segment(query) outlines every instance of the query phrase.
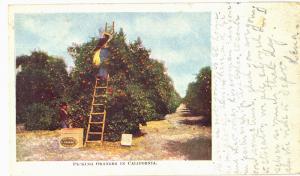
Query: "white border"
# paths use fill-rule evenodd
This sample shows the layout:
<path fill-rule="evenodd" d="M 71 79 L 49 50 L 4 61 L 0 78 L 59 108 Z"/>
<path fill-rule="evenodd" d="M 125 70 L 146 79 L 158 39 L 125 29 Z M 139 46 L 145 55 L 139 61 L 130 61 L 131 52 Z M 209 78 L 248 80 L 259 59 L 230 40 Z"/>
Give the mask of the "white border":
<path fill-rule="evenodd" d="M 8 66 L 7 68 L 8 62 L 8 28 L 7 29 L 8 23 L 8 15 L 7 2 L 3 2 L 3 5 L 1 2 L 0 11 L 0 23 L 1 27 L 0 38 L 1 42 L 0 49 L 1 58 L 0 60 L 0 64 L 1 70 L 0 68 L 1 77 L 0 75 L 1 87 L 0 93 L 1 107 L 0 130 L 0 138 L 1 142 L 0 157 L 1 155 L 0 164 L 0 174 L 5 176 L 8 175 L 9 171 L 8 172 L 9 166 L 9 140 L 8 136 L 9 132 L 9 105 L 8 100 L 9 102 L 8 89 L 9 91 L 8 79 L 7 74 L 8 76 Z"/>

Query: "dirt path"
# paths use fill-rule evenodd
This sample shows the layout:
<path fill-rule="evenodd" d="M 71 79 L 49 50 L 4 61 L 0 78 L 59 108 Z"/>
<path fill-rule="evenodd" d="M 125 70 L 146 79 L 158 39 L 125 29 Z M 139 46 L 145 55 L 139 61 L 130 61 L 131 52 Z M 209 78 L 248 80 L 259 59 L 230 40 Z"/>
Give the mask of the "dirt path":
<path fill-rule="evenodd" d="M 106 142 L 102 145 L 96 144 L 89 144 L 87 147 L 79 149 L 60 149 L 58 143 L 59 131 L 45 131 L 23 132 L 17 134 L 17 161 L 21 161 L 70 160 L 211 160 L 211 128 L 199 125 L 198 121 L 203 117 L 199 116 L 191 116 L 189 112 L 182 104 L 175 113 L 167 115 L 165 120 L 148 122 L 146 126 L 140 128 L 145 135 L 133 139 L 133 146 L 129 147 L 120 146 L 120 142 Z"/>

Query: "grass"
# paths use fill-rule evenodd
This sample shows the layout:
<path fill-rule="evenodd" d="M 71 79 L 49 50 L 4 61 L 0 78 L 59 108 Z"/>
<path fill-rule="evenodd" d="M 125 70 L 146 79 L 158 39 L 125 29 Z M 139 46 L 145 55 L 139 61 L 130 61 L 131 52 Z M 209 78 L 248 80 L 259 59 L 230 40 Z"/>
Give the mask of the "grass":
<path fill-rule="evenodd" d="M 141 134 L 133 138 L 133 145 L 130 147 L 125 147 L 120 145 L 120 141 L 116 142 L 110 142 L 106 141 L 102 144 L 104 145 L 92 143 L 83 148 L 77 149 L 60 149 L 58 143 L 58 139 L 60 135 L 59 130 L 51 131 L 27 131 L 17 133 L 17 161 L 48 161 L 77 160 L 211 160 L 211 127 L 201 124 L 202 117 L 198 116 L 184 115 L 181 113 L 175 113 L 167 116 L 165 120 L 153 121 L 147 123 L 147 126 L 140 126 L 141 130 Z"/>

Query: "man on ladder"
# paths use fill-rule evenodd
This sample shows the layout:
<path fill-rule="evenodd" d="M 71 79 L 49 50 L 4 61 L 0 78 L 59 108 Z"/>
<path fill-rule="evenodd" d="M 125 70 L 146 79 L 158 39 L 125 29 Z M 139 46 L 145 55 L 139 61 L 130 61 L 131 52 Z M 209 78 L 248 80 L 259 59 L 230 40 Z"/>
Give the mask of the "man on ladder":
<path fill-rule="evenodd" d="M 109 41 L 110 41 L 112 37 L 110 33 L 104 32 L 102 38 L 100 38 L 98 43 L 95 49 L 94 50 L 95 53 L 93 59 L 93 64 L 97 66 L 99 66 L 99 70 L 97 75 L 97 79 L 98 78 L 102 80 L 105 80 L 108 74 L 107 70 L 106 66 L 107 67 L 108 58 L 109 50 L 107 45 Z"/>
<path fill-rule="evenodd" d="M 108 85 L 109 76 L 107 70 L 109 50 L 108 47 L 108 42 L 111 40 L 112 36 L 111 34 L 106 32 L 107 30 L 107 24 L 105 30 L 96 47 L 94 50 L 95 53 L 93 59 L 93 65 L 99 66 L 99 70 L 96 76 L 96 78 L 93 95 L 91 106 L 91 110 L 90 112 L 88 126 L 86 132 L 86 136 L 84 146 L 88 142 L 103 142 L 104 137 L 104 133 L 106 114 L 106 96 Z M 112 32 L 113 34 L 113 29 Z M 103 101 L 98 101 L 101 100 Z"/>

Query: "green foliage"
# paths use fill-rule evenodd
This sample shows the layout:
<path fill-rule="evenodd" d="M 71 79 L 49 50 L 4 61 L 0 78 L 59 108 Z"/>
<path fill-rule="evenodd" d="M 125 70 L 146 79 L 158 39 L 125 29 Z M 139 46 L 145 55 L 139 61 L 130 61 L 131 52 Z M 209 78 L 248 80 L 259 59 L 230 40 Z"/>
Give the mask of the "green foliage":
<path fill-rule="evenodd" d="M 211 71 L 210 67 L 205 67 L 200 70 L 200 71 L 196 77 L 196 81 L 189 84 L 188 88 L 184 101 L 188 108 L 193 112 L 197 114 L 205 115 L 206 116 L 208 121 L 212 120 L 211 119 Z"/>
<path fill-rule="evenodd" d="M 22 72 L 18 73 L 16 77 L 16 107 L 17 123 L 28 121 L 30 121 L 30 116 L 24 116 L 28 109 L 32 105 L 36 103 L 45 105 L 52 108 L 53 110 L 57 109 L 57 106 L 63 97 L 64 91 L 68 86 L 69 80 L 68 75 L 66 70 L 66 66 L 63 59 L 49 56 L 45 53 L 40 51 L 33 51 L 30 56 L 26 55 L 17 57 L 16 62 L 16 66 L 22 65 Z"/>
<path fill-rule="evenodd" d="M 175 112 L 178 107 L 182 101 L 179 94 L 174 90 L 175 91 L 171 91 L 170 99 L 169 101 L 168 108 L 170 111 L 171 112 Z"/>
<path fill-rule="evenodd" d="M 175 91 L 172 80 L 166 73 L 164 65 L 156 60 L 150 58 L 150 51 L 143 47 L 141 39 L 138 39 L 132 43 L 128 44 L 124 33 L 121 28 L 119 32 L 114 34 L 109 47 L 110 52 L 109 61 L 106 65 L 110 75 L 110 79 L 107 100 L 107 119 L 105 139 L 114 141 L 119 140 L 122 133 L 139 133 L 139 124 L 145 121 L 158 120 L 166 114 L 174 112 L 180 103 L 181 100 L 179 94 Z M 83 116 L 88 121 L 96 72 L 99 70 L 92 65 L 93 50 L 97 43 L 97 38 L 92 38 L 89 42 L 81 44 L 75 44 L 67 49 L 74 59 L 75 67 L 68 76 L 66 69 L 66 65 L 62 59 L 49 56 L 45 53 L 40 51 L 33 51 L 30 56 L 25 55 L 17 57 L 16 66 L 22 65 L 22 72 L 18 73 L 16 79 L 16 87 L 17 123 L 26 122 L 26 128 L 30 130 L 43 129 L 54 129 L 58 127 L 58 106 L 61 101 L 65 101 L 70 105 L 69 112 L 78 116 Z"/>
<path fill-rule="evenodd" d="M 34 103 L 26 107 L 26 108 L 23 115 L 26 120 L 25 122 L 27 131 L 28 130 L 42 130 L 51 129 L 57 126 L 58 124 L 57 118 L 58 116 L 57 112 L 56 112 L 50 107 L 40 103 Z"/>
<path fill-rule="evenodd" d="M 175 111 L 180 102 L 180 98 L 174 87 L 170 77 L 166 74 L 166 70 L 163 64 L 149 57 L 150 51 L 143 47 L 141 40 L 139 38 L 132 43 L 127 44 L 125 35 L 122 29 L 119 32 L 114 34 L 109 47 L 110 52 L 109 61 L 107 64 L 108 70 L 110 76 L 108 102 L 108 110 L 106 130 L 106 140 L 119 140 L 122 133 L 135 133 L 139 132 L 139 123 L 144 120 L 155 120 L 164 115 Z M 89 42 L 78 45 L 74 45 L 67 50 L 74 59 L 75 67 L 71 73 L 72 81 L 72 85 L 68 92 L 72 102 L 76 105 L 73 110 L 87 118 L 90 110 L 90 105 L 92 98 L 92 93 L 95 80 L 95 76 L 98 69 L 93 67 L 92 62 L 93 49 L 98 41 L 94 37 Z"/>

